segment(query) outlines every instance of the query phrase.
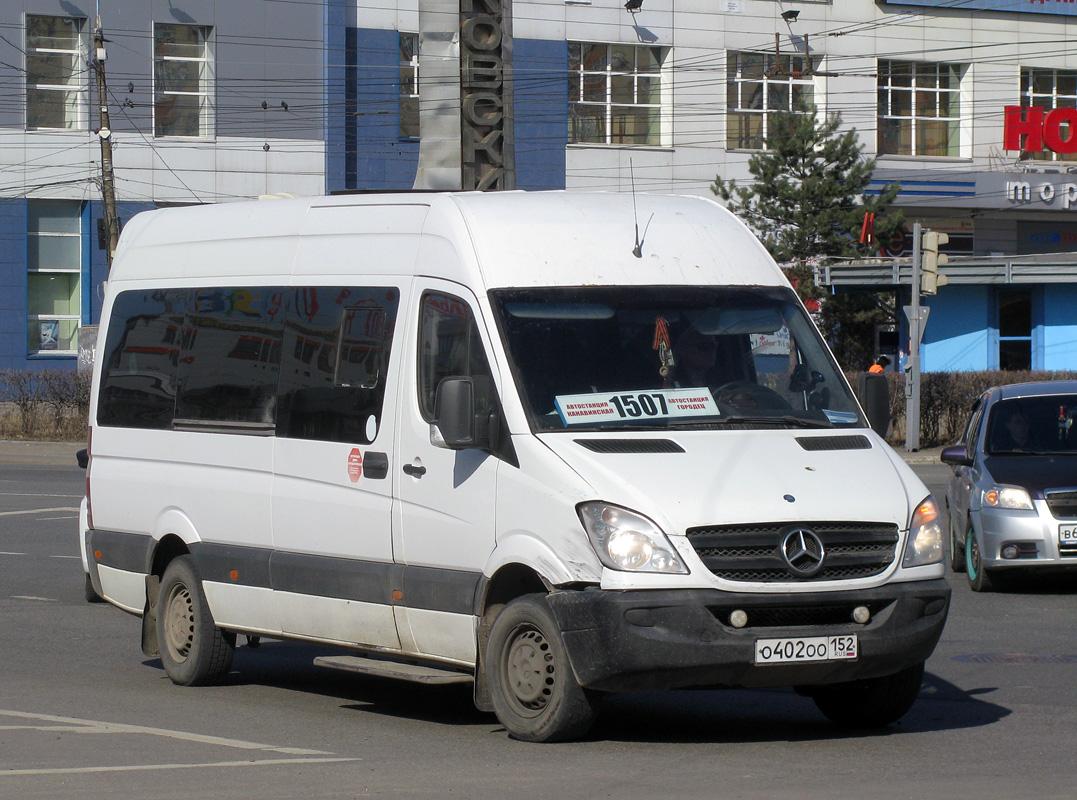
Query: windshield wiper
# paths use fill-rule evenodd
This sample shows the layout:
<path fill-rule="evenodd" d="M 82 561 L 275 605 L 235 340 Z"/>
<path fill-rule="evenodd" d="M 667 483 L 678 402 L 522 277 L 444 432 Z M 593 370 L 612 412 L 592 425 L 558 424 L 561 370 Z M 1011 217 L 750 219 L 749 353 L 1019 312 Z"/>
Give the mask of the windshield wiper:
<path fill-rule="evenodd" d="M 693 428 L 711 428 L 731 424 L 772 424 L 806 428 L 825 428 L 829 429 L 834 427 L 830 422 L 788 415 L 765 416 L 761 415 L 732 415 L 701 421 L 670 421 L 669 427 L 678 429 Z"/>

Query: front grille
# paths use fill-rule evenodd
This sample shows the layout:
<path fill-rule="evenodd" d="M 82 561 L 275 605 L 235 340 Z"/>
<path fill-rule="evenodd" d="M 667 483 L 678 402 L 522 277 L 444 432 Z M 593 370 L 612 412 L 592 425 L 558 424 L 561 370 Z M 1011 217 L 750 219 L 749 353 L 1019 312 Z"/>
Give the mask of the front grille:
<path fill-rule="evenodd" d="M 725 580 L 745 582 L 833 581 L 870 577 L 884 572 L 894 561 L 898 539 L 898 526 L 886 523 L 802 522 L 699 527 L 688 530 L 686 536 L 705 565 L 714 575 Z M 820 571 L 808 577 L 800 575 L 790 568 L 782 553 L 782 543 L 787 533 L 797 529 L 807 529 L 814 532 L 822 544 L 825 553 Z"/>
<path fill-rule="evenodd" d="M 1048 507 L 1055 518 L 1062 519 L 1077 519 L 1077 491 L 1049 491 L 1045 493 L 1045 497 Z"/>

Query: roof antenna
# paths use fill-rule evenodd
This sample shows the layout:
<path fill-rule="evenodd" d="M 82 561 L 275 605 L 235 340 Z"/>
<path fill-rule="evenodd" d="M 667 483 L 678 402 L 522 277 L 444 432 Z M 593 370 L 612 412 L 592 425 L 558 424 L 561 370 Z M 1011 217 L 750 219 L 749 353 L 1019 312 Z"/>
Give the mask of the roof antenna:
<path fill-rule="evenodd" d="M 633 211 L 635 227 L 635 245 L 632 251 L 633 255 L 638 258 L 642 258 L 642 245 L 646 235 L 646 232 L 649 227 L 650 222 L 654 215 L 651 215 L 645 228 L 643 238 L 640 237 L 638 223 L 638 216 L 636 208 L 636 201 L 634 181 L 634 167 L 632 159 L 630 157 L 630 171 L 631 187 L 633 203 Z"/>

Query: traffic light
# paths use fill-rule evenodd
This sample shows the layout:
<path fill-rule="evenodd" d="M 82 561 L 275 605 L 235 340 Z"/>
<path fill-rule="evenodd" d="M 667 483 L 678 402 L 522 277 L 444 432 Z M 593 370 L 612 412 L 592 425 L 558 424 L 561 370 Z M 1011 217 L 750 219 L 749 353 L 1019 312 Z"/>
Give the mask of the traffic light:
<path fill-rule="evenodd" d="M 948 257 L 944 254 L 939 253 L 939 246 L 948 242 L 949 238 L 947 234 L 933 231 L 925 231 L 922 236 L 921 259 L 921 295 L 936 295 L 938 286 L 946 285 L 948 280 L 946 275 L 939 273 L 939 267 L 947 263 Z"/>

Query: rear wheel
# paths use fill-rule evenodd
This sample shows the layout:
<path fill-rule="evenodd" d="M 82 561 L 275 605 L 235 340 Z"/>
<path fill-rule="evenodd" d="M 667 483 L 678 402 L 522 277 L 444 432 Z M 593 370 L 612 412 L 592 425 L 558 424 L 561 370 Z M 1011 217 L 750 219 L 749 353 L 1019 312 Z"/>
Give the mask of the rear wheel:
<path fill-rule="evenodd" d="M 176 558 L 168 564 L 161 581 L 157 610 L 157 635 L 162 663 L 166 672 L 174 683 L 187 686 L 219 683 L 230 670 L 235 648 L 235 634 L 225 632 L 215 626 L 192 558 L 185 555 Z"/>
<path fill-rule="evenodd" d="M 841 727 L 860 728 L 882 727 L 899 719 L 911 708 L 919 693 L 924 671 L 924 664 L 920 663 L 893 675 L 820 687 L 813 690 L 812 697 L 817 706 L 828 719 Z"/>
<path fill-rule="evenodd" d="M 578 685 L 569 662 L 559 629 L 543 595 L 534 594 L 518 598 L 507 604 L 493 623 L 487 645 L 485 666 L 492 705 L 497 716 L 511 736 L 524 741 L 539 742 L 563 741 L 583 735 L 592 724 L 595 714 L 591 696 Z"/>
<path fill-rule="evenodd" d="M 84 594 L 85 602 L 94 603 L 99 603 L 104 602 L 102 597 L 98 594 L 93 586 L 90 575 L 85 573 Z"/>
<path fill-rule="evenodd" d="M 980 548 L 977 542 L 973 531 L 970 526 L 965 542 L 966 568 L 966 573 L 969 584 L 974 592 L 991 592 L 994 587 L 993 577 L 988 569 L 983 566 Z"/>

